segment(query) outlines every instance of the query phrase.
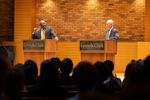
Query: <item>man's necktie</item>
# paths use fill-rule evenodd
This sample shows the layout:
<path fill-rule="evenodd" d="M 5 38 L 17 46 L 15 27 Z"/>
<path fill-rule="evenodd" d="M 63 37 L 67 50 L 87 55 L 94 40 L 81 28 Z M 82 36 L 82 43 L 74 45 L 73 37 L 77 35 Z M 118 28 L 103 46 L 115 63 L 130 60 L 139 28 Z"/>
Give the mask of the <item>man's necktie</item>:
<path fill-rule="evenodd" d="M 106 39 L 109 39 L 109 32 L 110 30 L 107 31 Z"/>
<path fill-rule="evenodd" d="M 43 35 L 42 39 L 45 39 L 45 30 L 43 30 Z"/>

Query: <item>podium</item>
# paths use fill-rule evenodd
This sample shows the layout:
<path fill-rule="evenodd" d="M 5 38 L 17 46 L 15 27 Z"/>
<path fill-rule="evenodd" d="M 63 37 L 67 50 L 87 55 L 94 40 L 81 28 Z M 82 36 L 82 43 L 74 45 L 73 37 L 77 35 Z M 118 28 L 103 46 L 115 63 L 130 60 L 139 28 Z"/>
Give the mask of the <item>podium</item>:
<path fill-rule="evenodd" d="M 38 69 L 38 75 L 40 71 L 39 72 L 41 64 L 44 60 L 52 59 L 50 58 L 55 57 L 55 54 L 57 50 L 57 44 L 55 40 L 48 39 L 44 40 L 34 39 L 32 40 L 23 40 L 23 45 L 24 59 L 24 63 L 26 60 L 30 60 L 28 59 L 35 61 L 37 65 Z"/>
<path fill-rule="evenodd" d="M 115 55 L 117 52 L 117 40 L 113 39 L 108 39 L 110 40 L 105 39 L 107 40 L 80 40 L 79 43 L 79 50 L 81 54 L 81 61 L 87 61 L 92 63 L 93 65 L 96 61 L 100 61 L 104 62 L 106 60 L 111 60 L 115 65 Z"/>

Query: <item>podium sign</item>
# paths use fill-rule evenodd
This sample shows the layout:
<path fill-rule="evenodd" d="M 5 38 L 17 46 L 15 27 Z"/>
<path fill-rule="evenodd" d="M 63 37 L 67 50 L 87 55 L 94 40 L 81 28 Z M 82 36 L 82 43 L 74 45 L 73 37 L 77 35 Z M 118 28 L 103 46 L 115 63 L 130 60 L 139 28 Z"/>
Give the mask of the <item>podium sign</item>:
<path fill-rule="evenodd" d="M 79 42 L 80 47 L 80 51 L 105 51 L 105 41 L 103 40 L 80 40 L 80 44 Z"/>
<path fill-rule="evenodd" d="M 24 40 L 23 43 L 23 50 L 45 50 L 45 41 L 44 40 L 36 41 L 38 40 L 33 41 L 32 39 L 32 41 L 28 40 Z"/>

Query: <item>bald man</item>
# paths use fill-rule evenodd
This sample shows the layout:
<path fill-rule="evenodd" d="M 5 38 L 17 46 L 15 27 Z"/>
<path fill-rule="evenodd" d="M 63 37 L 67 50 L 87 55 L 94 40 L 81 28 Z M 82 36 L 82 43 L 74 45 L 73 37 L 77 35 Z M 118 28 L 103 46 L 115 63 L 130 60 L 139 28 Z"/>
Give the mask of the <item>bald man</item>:
<path fill-rule="evenodd" d="M 108 20 L 106 24 L 108 30 L 106 35 L 105 39 L 119 39 L 119 35 L 117 30 L 113 28 L 114 22 L 113 20 Z"/>
<path fill-rule="evenodd" d="M 58 42 L 58 38 L 51 27 L 46 26 L 46 22 L 43 20 L 41 20 L 40 23 L 41 28 L 39 29 L 34 28 L 34 32 L 32 34 L 32 39 L 52 39 L 53 36 Z"/>

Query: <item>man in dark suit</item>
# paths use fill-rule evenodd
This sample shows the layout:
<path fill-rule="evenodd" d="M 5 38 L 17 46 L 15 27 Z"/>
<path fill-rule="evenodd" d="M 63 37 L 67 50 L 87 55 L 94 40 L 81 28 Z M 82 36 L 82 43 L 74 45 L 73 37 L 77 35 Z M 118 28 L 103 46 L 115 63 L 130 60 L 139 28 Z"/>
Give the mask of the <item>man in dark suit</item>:
<path fill-rule="evenodd" d="M 39 29 L 34 28 L 34 32 L 32 34 L 32 39 L 52 39 L 53 36 L 58 42 L 58 38 L 51 27 L 46 26 L 46 22 L 43 20 L 41 20 L 40 23 L 41 28 Z"/>
<path fill-rule="evenodd" d="M 113 28 L 114 22 L 113 20 L 108 20 L 106 24 L 108 30 L 106 35 L 105 39 L 119 39 L 119 35 L 117 30 Z"/>

